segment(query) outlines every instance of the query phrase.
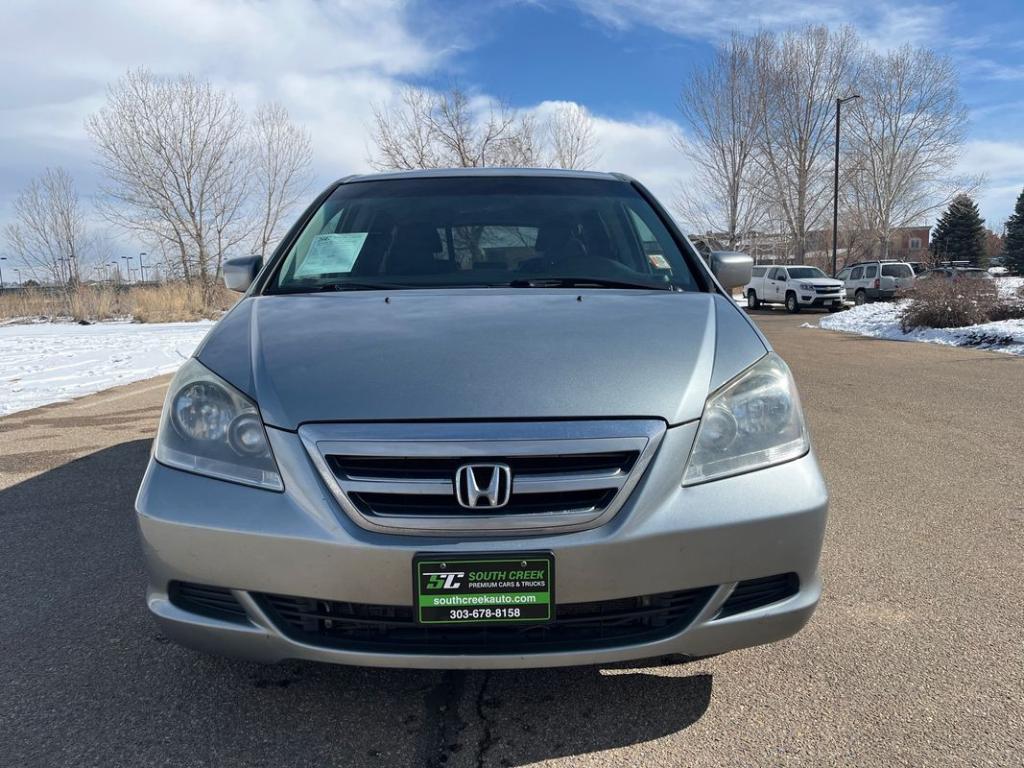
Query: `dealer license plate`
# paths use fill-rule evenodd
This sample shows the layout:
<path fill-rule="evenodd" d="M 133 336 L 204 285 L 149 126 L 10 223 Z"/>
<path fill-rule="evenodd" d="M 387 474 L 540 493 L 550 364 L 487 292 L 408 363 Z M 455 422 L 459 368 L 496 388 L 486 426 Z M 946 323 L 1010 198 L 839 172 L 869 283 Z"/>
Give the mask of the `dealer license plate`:
<path fill-rule="evenodd" d="M 551 553 L 530 552 L 487 555 L 417 555 L 413 562 L 414 592 L 414 612 L 418 623 L 458 625 L 470 624 L 543 623 L 554 619 L 554 559 Z"/>

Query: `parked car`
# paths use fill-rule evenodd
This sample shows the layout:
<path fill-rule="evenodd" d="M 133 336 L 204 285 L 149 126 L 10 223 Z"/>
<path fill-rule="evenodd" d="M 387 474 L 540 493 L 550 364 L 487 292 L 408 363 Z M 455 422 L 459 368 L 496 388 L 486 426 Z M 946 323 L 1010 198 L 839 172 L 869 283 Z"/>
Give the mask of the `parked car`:
<path fill-rule="evenodd" d="M 433 668 L 505 668 L 607 663 L 665 654 L 700 656 L 780 640 L 803 627 L 820 597 L 818 566 L 828 500 L 791 373 L 728 291 L 749 282 L 751 260 L 746 255 L 713 253 L 705 263 L 644 186 L 620 174 L 533 170 L 467 169 L 348 177 L 324 190 L 263 265 L 256 255 L 225 262 L 226 284 L 246 294 L 216 325 L 171 382 L 136 507 L 148 572 L 148 606 L 167 637 L 197 648 L 264 661 L 295 658 L 360 665 Z"/>
<path fill-rule="evenodd" d="M 910 261 L 912 262 L 903 262 L 909 265 L 912 269 L 915 276 L 920 275 L 930 267 L 924 262 Z"/>
<path fill-rule="evenodd" d="M 783 304 L 790 313 L 797 313 L 803 308 L 822 308 L 835 311 L 843 307 L 843 286 L 840 281 L 827 277 L 819 268 L 806 266 L 758 265 L 753 268 L 751 279 L 743 288 L 748 308 L 755 309 L 764 303 Z"/>
<path fill-rule="evenodd" d="M 837 274 L 837 279 L 843 281 L 847 298 L 852 299 L 857 306 L 869 301 L 893 299 L 899 291 L 912 289 L 915 277 L 915 273 L 910 263 L 894 261 L 870 261 L 853 264 L 846 267 Z"/>
<path fill-rule="evenodd" d="M 994 279 L 994 276 L 984 269 L 972 267 L 939 267 L 927 271 L 923 274 L 917 277 L 918 280 L 937 279 L 956 280 L 967 279 Z"/>

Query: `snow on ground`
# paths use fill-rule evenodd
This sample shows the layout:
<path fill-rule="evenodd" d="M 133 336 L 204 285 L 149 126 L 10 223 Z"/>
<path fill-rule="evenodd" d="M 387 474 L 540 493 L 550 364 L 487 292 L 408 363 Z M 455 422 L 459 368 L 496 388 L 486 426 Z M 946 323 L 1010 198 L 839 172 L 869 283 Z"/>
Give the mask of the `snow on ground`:
<path fill-rule="evenodd" d="M 1014 295 L 1024 287 L 1024 277 L 1001 277 L 996 279 L 997 284 L 1000 294 L 1004 298 L 1009 298 Z"/>
<path fill-rule="evenodd" d="M 881 302 L 866 304 L 835 314 L 822 317 L 818 324 L 820 328 L 892 340 L 928 342 L 954 346 L 972 346 L 1005 353 L 1024 356 L 1024 320 L 1008 320 L 958 328 L 938 329 L 916 329 L 904 334 L 899 321 L 899 315 L 904 302 Z M 1011 343 L 991 343 L 996 339 L 1003 340 L 1007 338 L 1013 339 Z"/>
<path fill-rule="evenodd" d="M 0 416 L 78 397 L 112 387 L 174 371 L 191 354 L 213 324 L 212 320 L 186 323 L 136 324 L 125 322 L 108 322 L 85 326 L 68 323 L 46 323 L 23 325 L 7 325 L 0 327 Z"/>

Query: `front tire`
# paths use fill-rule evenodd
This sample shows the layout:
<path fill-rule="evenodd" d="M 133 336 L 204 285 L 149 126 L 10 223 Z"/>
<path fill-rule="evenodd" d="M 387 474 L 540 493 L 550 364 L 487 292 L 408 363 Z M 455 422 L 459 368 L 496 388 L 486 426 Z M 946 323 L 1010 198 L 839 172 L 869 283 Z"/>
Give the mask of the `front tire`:
<path fill-rule="evenodd" d="M 867 302 L 866 290 L 861 289 L 856 291 L 854 299 L 857 306 L 861 306 Z"/>
<path fill-rule="evenodd" d="M 757 296 L 755 291 L 752 289 L 747 292 L 747 305 L 748 309 L 756 309 L 760 308 L 761 303 Z"/>
<path fill-rule="evenodd" d="M 788 312 L 792 314 L 800 313 L 800 306 L 798 302 L 796 294 L 792 292 L 786 294 L 785 302 L 785 306 Z"/>

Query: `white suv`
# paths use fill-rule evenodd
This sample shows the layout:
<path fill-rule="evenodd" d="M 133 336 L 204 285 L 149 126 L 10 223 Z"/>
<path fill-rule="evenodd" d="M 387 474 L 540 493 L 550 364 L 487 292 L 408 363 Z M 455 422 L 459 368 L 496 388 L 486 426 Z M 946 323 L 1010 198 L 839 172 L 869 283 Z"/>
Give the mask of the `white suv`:
<path fill-rule="evenodd" d="M 748 308 L 756 309 L 763 303 L 782 303 L 790 313 L 799 312 L 801 308 L 826 308 L 830 311 L 841 309 L 844 303 L 843 284 L 838 280 L 827 277 L 819 268 L 807 266 L 789 266 L 762 265 L 753 267 L 751 280 L 744 288 Z"/>
<path fill-rule="evenodd" d="M 847 266 L 836 277 L 844 282 L 847 298 L 852 298 L 858 306 L 870 300 L 893 299 L 899 290 L 907 290 L 913 287 L 915 276 L 914 268 L 909 263 L 894 261 L 870 261 Z"/>

